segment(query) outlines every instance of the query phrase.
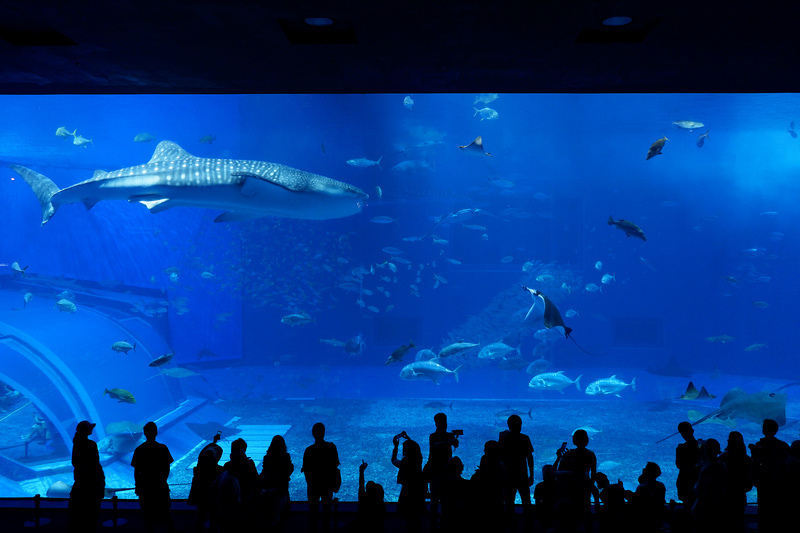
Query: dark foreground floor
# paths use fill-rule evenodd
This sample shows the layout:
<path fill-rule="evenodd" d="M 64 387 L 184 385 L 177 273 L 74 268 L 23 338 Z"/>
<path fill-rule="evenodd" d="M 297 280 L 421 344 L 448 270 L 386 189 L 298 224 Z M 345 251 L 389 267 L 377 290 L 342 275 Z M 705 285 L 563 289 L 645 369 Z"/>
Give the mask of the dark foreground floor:
<path fill-rule="evenodd" d="M 33 499 L 0 499 L 0 533 L 29 533 L 34 531 L 67 532 L 67 500 L 49 499 L 42 499 L 38 514 Z M 104 500 L 99 522 L 104 526 L 97 531 L 141 532 L 145 530 L 137 500 L 119 500 L 118 508 L 114 511 L 111 500 Z M 286 521 L 280 531 L 288 533 L 303 533 L 309 531 L 308 525 L 307 504 L 303 502 L 294 502 Z M 182 501 L 173 501 L 172 515 L 178 532 L 195 532 L 195 509 Z M 349 531 L 356 518 L 356 503 L 338 503 L 338 510 L 335 514 L 335 524 L 334 531 Z M 406 533 L 405 524 L 395 512 L 395 504 L 387 504 L 388 512 L 385 523 L 387 533 Z M 756 506 L 750 505 L 747 510 L 747 524 L 746 531 L 757 531 L 757 513 Z M 517 533 L 539 533 L 540 529 L 525 530 L 522 519 L 521 506 L 517 505 Z M 592 533 L 599 531 L 596 520 L 592 525 Z M 672 532 L 679 532 L 682 528 L 673 523 Z M 166 532 L 167 528 L 161 524 L 155 531 Z M 427 523 L 422 526 L 425 533 L 430 530 Z M 39 521 L 37 526 L 37 513 Z"/>

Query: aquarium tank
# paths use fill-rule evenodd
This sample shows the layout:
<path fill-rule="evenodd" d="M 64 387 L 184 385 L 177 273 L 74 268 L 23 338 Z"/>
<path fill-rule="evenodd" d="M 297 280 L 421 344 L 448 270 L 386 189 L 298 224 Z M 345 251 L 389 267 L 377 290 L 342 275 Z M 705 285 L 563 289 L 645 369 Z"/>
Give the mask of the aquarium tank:
<path fill-rule="evenodd" d="M 242 437 L 258 466 L 275 434 L 284 436 L 295 467 L 290 486 L 292 500 L 306 500 L 301 461 L 315 422 L 325 423 L 327 440 L 337 444 L 343 480 L 339 499 L 356 501 L 359 464 L 367 462 L 366 478 L 383 484 L 389 502 L 398 499 L 397 470 L 391 463 L 392 437 L 404 431 L 427 452 L 435 413 L 447 413 L 449 429 L 464 430 L 456 451 L 469 477 L 478 465 L 484 444 L 505 429 L 508 416 L 517 412 L 535 448 L 535 482 L 578 427 L 587 430 L 600 470 L 632 490 L 647 461 L 659 463 L 668 498 L 676 498 L 675 433 L 680 421 L 695 422 L 695 436 L 726 442 L 729 431 L 741 431 L 747 444 L 759 440 L 764 417 L 779 421 L 779 437 L 790 442 L 796 434 L 800 391 L 793 333 L 797 322 L 799 235 L 800 97 L 790 94 L 501 94 L 446 94 L 2 96 L 0 142 L 0 358 L 0 497 L 64 494 L 73 481 L 70 454 L 76 423 L 92 421 L 110 494 L 133 499 L 132 451 L 142 440 L 142 426 L 152 419 L 175 458 L 169 479 L 173 498 L 186 498 L 199 451 L 220 431 L 226 460 L 231 441 Z"/>

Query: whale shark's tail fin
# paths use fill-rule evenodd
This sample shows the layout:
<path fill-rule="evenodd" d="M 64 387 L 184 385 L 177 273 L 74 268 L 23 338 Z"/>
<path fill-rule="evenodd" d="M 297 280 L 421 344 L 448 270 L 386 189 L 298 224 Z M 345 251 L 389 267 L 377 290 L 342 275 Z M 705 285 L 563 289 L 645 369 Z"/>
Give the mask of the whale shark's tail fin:
<path fill-rule="evenodd" d="M 53 196 L 60 190 L 54 182 L 45 176 L 30 169 L 16 164 L 10 164 L 9 167 L 22 177 L 31 188 L 36 195 L 42 208 L 42 226 L 55 214 L 57 208 L 51 202 Z"/>

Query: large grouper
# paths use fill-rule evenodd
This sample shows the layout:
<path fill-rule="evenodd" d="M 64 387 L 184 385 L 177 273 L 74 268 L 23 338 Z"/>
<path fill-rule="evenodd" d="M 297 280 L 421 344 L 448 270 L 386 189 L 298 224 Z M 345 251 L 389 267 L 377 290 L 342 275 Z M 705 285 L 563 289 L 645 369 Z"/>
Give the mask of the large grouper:
<path fill-rule="evenodd" d="M 92 178 L 77 184 L 61 189 L 49 178 L 28 168 L 14 164 L 8 165 L 30 185 L 42 206 L 42 224 L 46 223 L 61 205 L 81 202 L 89 209 L 102 200 L 125 200 L 144 204 L 153 214 L 179 206 L 207 208 L 224 211 L 214 221 L 221 222 L 248 220 L 268 216 L 319 220 L 345 217 L 359 212 L 368 196 L 359 188 L 333 179 L 276 163 L 248 160 L 203 158 L 193 156 L 172 141 L 160 141 L 149 163 L 108 172 L 97 169 Z"/>

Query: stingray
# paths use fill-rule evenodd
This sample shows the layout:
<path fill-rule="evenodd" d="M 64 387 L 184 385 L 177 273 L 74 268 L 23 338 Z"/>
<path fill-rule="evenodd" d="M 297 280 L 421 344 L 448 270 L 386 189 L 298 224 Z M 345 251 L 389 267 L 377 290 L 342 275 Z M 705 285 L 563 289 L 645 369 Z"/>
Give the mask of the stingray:
<path fill-rule="evenodd" d="M 239 429 L 228 427 L 216 422 L 209 422 L 201 423 L 187 422 L 186 425 L 191 431 L 200 437 L 209 440 L 219 431 L 225 439 L 226 438 L 237 434 L 241 432 Z"/>
<path fill-rule="evenodd" d="M 711 413 L 693 422 L 692 427 L 710 418 L 725 420 L 740 418 L 760 424 L 766 419 L 775 420 L 780 427 L 786 424 L 786 411 L 787 395 L 764 391 L 750 394 L 735 386 L 725 394 L 720 403 L 720 407 Z M 657 442 L 661 442 L 677 434 L 676 432 Z"/>
<path fill-rule="evenodd" d="M 470 144 L 463 146 L 459 146 L 460 149 L 471 154 L 476 155 L 482 155 L 491 156 L 491 154 L 485 151 L 483 145 L 482 140 L 482 136 L 477 136 Z"/>
<path fill-rule="evenodd" d="M 544 326 L 548 329 L 559 326 L 562 327 L 566 338 L 568 338 L 582 351 L 590 355 L 600 355 L 589 352 L 582 348 L 569 334 L 574 330 L 566 326 L 559 311 L 549 298 L 540 291 L 523 286 L 522 289 L 528 291 L 534 299 L 534 302 L 523 320 L 527 319 L 536 304 L 536 297 L 541 298 L 545 307 L 543 315 Z"/>

